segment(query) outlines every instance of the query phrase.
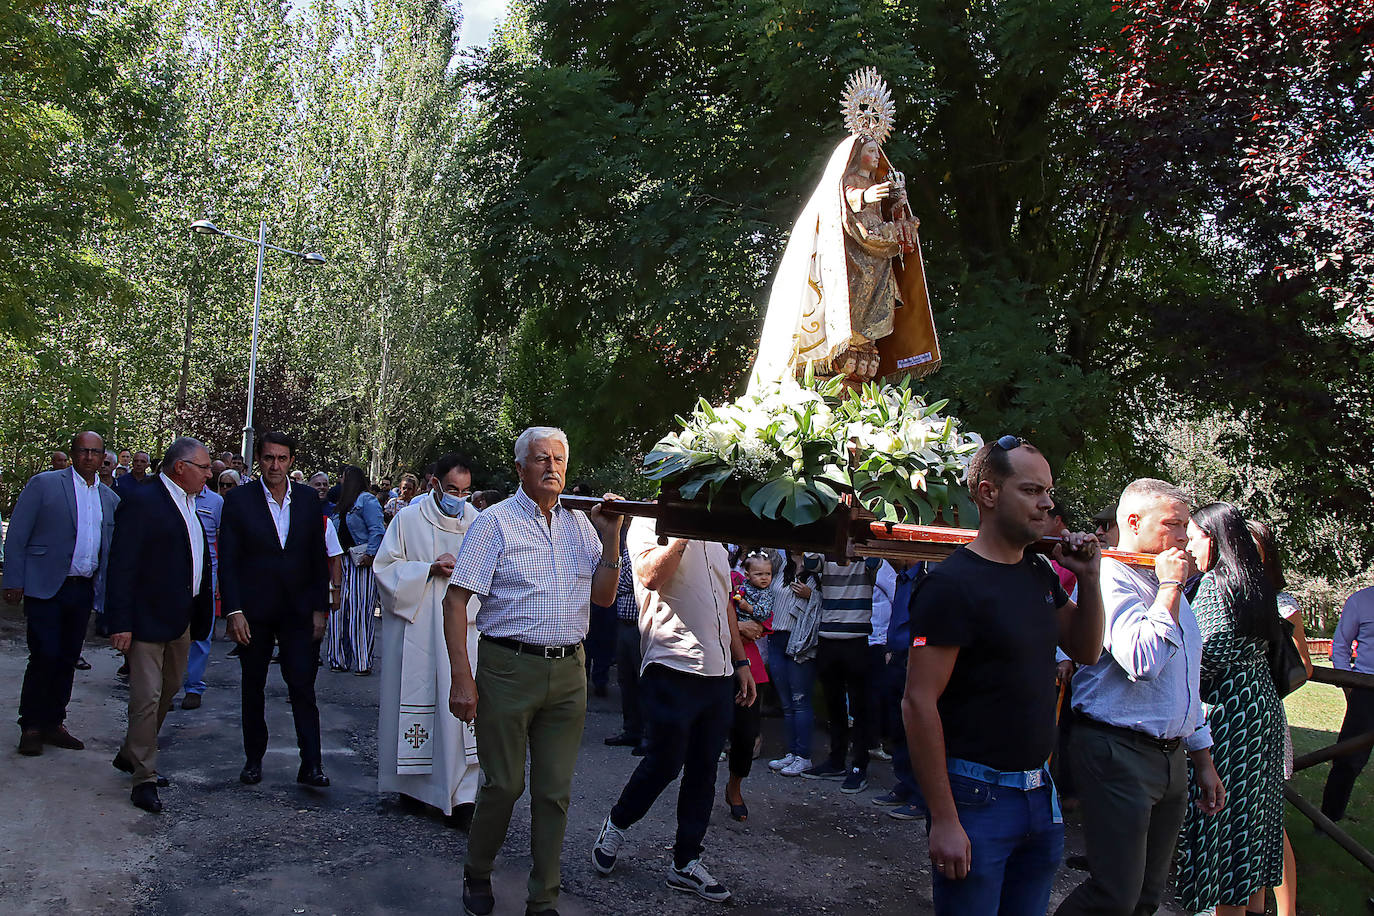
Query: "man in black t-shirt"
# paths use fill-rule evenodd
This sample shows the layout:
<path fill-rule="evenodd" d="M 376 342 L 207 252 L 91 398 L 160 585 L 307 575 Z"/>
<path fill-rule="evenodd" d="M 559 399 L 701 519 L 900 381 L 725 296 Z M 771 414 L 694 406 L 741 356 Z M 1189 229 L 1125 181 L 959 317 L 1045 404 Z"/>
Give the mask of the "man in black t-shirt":
<path fill-rule="evenodd" d="M 1100 556 L 1094 536 L 1049 530 L 1053 480 L 1048 462 L 1035 447 L 1014 436 L 1004 436 L 976 452 L 968 471 L 968 487 L 981 513 L 977 538 L 934 568 L 918 586 L 911 602 L 911 647 L 903 709 L 913 766 L 927 803 L 933 898 L 937 914 L 1044 914 L 1063 847 L 1063 826 L 1046 765 L 1055 741 L 1057 644 L 1079 664 L 1093 664 L 1101 652 L 1104 618 L 1098 581 Z M 1052 557 L 1079 578 L 1081 606 L 1069 600 L 1048 560 L 1025 550 L 1048 533 L 1063 536 Z"/>

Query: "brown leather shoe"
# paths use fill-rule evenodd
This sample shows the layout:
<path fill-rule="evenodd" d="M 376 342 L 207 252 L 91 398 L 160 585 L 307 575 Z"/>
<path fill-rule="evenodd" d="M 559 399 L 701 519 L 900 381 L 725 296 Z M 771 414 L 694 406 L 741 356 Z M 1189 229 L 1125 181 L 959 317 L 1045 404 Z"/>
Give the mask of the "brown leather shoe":
<path fill-rule="evenodd" d="M 43 742 L 54 747 L 75 750 L 84 750 L 85 746 L 83 742 L 72 735 L 62 724 L 46 731 L 42 735 Z"/>
<path fill-rule="evenodd" d="M 199 694 L 191 693 L 186 693 L 181 703 L 181 709 L 186 710 L 192 710 L 200 708 L 202 704 L 202 699 Z"/>
<path fill-rule="evenodd" d="M 24 729 L 21 733 L 21 738 L 17 748 L 19 754 L 27 756 L 38 756 L 42 754 L 43 746 L 42 733 L 36 729 Z"/>

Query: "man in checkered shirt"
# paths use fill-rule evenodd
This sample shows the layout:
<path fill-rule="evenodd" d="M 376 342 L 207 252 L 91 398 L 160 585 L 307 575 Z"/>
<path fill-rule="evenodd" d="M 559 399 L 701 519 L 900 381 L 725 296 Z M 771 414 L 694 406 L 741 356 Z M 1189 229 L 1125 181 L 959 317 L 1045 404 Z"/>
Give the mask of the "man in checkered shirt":
<path fill-rule="evenodd" d="M 490 877 L 516 801 L 523 795 L 526 748 L 530 758 L 531 834 L 532 867 L 528 885 L 526 915 L 555 914 L 561 876 L 560 859 L 574 768 L 585 720 L 586 680 L 583 642 L 588 630 L 591 601 L 603 606 L 614 603 L 620 571 L 620 515 L 565 509 L 558 502 L 566 481 L 568 445 L 564 431 L 549 427 L 527 428 L 515 442 L 515 462 L 521 485 L 515 495 L 483 512 L 468 530 L 457 557 L 444 602 L 445 637 L 453 674 L 449 705 L 455 717 L 474 724 L 483 779 L 477 795 L 464 868 L 463 904 L 467 916 L 487 916 L 495 909 Z M 481 599 L 475 623 L 480 634 L 475 679 L 467 656 L 466 603 L 473 594 Z"/>

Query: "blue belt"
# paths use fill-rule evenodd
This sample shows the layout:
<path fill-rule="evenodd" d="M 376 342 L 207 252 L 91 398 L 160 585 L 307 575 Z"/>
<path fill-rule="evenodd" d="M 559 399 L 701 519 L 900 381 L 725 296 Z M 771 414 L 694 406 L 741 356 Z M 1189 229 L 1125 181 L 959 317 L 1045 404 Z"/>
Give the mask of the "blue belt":
<path fill-rule="evenodd" d="M 1015 789 L 1026 792 L 1045 787 L 1050 788 L 1053 823 L 1062 823 L 1063 819 L 1057 792 L 1047 766 L 1025 771 L 999 771 L 975 762 L 957 758 L 947 758 L 947 771 L 951 774 L 961 776 L 992 785 Z"/>

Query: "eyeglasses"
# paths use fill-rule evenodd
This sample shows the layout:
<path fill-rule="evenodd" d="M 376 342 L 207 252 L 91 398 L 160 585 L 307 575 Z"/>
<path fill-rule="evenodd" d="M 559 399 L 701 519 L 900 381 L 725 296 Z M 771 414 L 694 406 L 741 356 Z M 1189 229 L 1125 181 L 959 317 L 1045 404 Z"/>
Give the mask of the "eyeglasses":
<path fill-rule="evenodd" d="M 191 461 L 188 459 L 182 459 L 184 462 L 207 472 L 211 469 L 212 465 L 209 463 L 203 464 Z"/>
<path fill-rule="evenodd" d="M 1019 437 L 1008 434 L 999 438 L 994 442 L 994 446 L 1008 452 L 1013 450 L 1025 444 L 1025 440 Z"/>

